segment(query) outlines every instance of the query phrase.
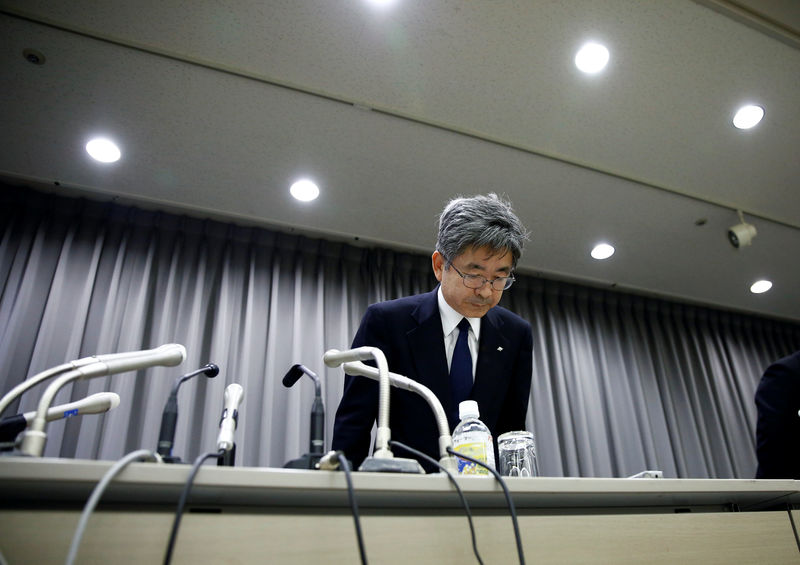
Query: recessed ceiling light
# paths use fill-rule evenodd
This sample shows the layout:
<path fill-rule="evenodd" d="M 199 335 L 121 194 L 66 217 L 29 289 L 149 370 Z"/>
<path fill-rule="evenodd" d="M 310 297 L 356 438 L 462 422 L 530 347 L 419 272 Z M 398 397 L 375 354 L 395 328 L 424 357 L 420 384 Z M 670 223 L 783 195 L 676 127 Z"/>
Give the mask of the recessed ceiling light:
<path fill-rule="evenodd" d="M 595 42 L 590 42 L 583 45 L 577 53 L 574 62 L 578 69 L 587 74 L 594 74 L 599 72 L 605 68 L 609 60 L 609 50 L 604 46 Z"/>
<path fill-rule="evenodd" d="M 120 159 L 121 155 L 120 150 L 116 144 L 110 140 L 105 138 L 96 138 L 89 141 L 86 146 L 86 150 L 92 158 L 100 162 L 107 163 L 115 162 Z"/>
<path fill-rule="evenodd" d="M 613 255 L 615 251 L 614 247 L 606 243 L 602 243 L 595 246 L 591 252 L 591 255 L 594 259 L 601 260 L 607 259 Z"/>
<path fill-rule="evenodd" d="M 290 190 L 291 195 L 298 200 L 305 202 L 311 201 L 317 198 L 320 192 L 318 186 L 313 181 L 306 179 L 301 179 L 291 185 Z"/>
<path fill-rule="evenodd" d="M 736 113 L 733 119 L 734 126 L 739 129 L 749 129 L 755 126 L 763 119 L 765 112 L 763 107 L 756 105 L 747 105 L 740 108 Z"/>
<path fill-rule="evenodd" d="M 750 290 L 752 293 L 759 294 L 764 293 L 768 291 L 772 288 L 773 284 L 770 280 L 758 280 L 751 285 Z"/>

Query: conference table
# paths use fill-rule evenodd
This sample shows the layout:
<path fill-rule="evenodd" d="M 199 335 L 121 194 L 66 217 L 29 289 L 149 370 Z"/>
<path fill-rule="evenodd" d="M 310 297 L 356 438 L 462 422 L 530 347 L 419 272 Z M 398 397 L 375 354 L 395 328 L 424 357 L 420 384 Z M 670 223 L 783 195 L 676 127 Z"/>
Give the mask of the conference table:
<path fill-rule="evenodd" d="M 794 524 L 800 525 L 800 482 L 794 480 L 567 478 L 534 477 L 506 479 L 516 509 L 526 563 L 673 563 L 800 563 Z M 317 563 L 360 563 L 345 474 L 341 472 L 205 465 L 198 471 L 171 560 L 174 564 Z M 476 563 L 467 519 L 459 497 L 446 476 L 378 473 L 352 473 L 367 558 L 374 564 Z M 0 550 L 9 565 L 63 563 L 83 507 L 92 490 L 114 462 L 9 456 L 0 458 Z M 90 520 L 78 554 L 78 563 L 162 563 L 180 494 L 191 470 L 186 464 L 131 463 L 112 481 Z M 502 489 L 492 477 L 457 477 L 473 516 L 479 552 L 486 563 L 519 563 L 512 522 Z"/>

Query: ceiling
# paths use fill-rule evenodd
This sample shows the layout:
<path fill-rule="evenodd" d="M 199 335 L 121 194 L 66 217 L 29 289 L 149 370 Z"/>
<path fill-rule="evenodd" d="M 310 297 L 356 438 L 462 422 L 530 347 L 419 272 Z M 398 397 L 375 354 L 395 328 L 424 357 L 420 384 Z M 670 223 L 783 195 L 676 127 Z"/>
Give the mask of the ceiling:
<path fill-rule="evenodd" d="M 519 268 L 524 272 L 800 321 L 800 3 L 793 1 L 660 0 L 440 1 L 400 0 L 379 8 L 364 0 L 74 1 L 0 1 L 0 177 L 7 182 L 325 237 L 429 253 L 435 240 L 436 216 L 450 197 L 494 191 L 507 196 L 532 234 Z M 582 75 L 572 62 L 577 49 L 589 39 L 604 42 L 611 54 L 607 69 L 598 75 Z M 113 165 L 93 162 L 83 150 L 88 139 L 98 133 L 114 138 L 122 148 L 122 159 Z M 738 223 L 737 208 L 759 231 L 751 246 L 735 249 L 726 241 L 727 228 Z M 730 123 L 736 108 L 750 101 L 765 107 L 765 119 L 752 130 L 738 130 Z M 289 196 L 288 185 L 301 176 L 313 178 L 322 190 L 319 199 L 305 204 Z M 592 260 L 588 251 L 600 239 L 614 244 L 617 254 L 605 261 Z M 774 289 L 758 296 L 748 289 L 760 277 L 774 281 Z M 31 64 L 22 54 L 29 47 L 45 55 L 43 65 Z"/>

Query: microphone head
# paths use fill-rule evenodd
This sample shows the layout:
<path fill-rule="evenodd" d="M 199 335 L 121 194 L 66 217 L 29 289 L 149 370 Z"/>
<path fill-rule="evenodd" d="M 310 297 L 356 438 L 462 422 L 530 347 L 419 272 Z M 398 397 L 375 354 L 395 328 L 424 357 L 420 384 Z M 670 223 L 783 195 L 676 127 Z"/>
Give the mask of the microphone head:
<path fill-rule="evenodd" d="M 49 408 L 46 415 L 47 422 L 78 415 L 91 414 L 100 414 L 111 410 L 117 407 L 120 403 L 120 398 L 118 394 L 111 392 L 96 393 L 77 401 Z M 25 413 L 24 418 L 30 422 L 35 418 L 36 412 Z"/>
<path fill-rule="evenodd" d="M 243 387 L 237 383 L 230 383 L 224 391 L 224 403 L 225 407 L 232 407 L 233 409 L 237 409 L 243 399 L 244 394 Z"/>
<path fill-rule="evenodd" d="M 294 364 L 289 370 L 283 378 L 282 382 L 284 386 L 288 388 L 293 386 L 297 381 L 303 375 L 303 371 L 300 364 Z"/>
<path fill-rule="evenodd" d="M 343 361 L 339 357 L 340 351 L 335 349 L 329 349 L 323 356 L 323 361 L 328 367 L 333 368 L 337 367 L 341 365 Z"/>
<path fill-rule="evenodd" d="M 60 407 L 62 412 L 68 407 L 73 406 L 78 409 L 80 414 L 96 414 L 101 413 L 115 409 L 120 403 L 120 396 L 113 392 L 99 392 L 71 404 Z"/>
<path fill-rule="evenodd" d="M 99 395 L 103 395 L 103 398 L 107 401 L 109 406 L 108 410 L 115 409 L 120 403 L 120 398 L 118 394 L 111 392 L 106 392 L 104 393 L 96 393 Z"/>
<path fill-rule="evenodd" d="M 208 363 L 204 368 L 204 373 L 208 378 L 212 378 L 216 377 L 219 373 L 219 368 L 216 364 Z"/>
<path fill-rule="evenodd" d="M 175 343 L 165 344 L 153 350 L 163 355 L 161 364 L 165 366 L 175 366 L 179 365 L 185 361 L 187 355 L 185 347 L 183 345 Z"/>

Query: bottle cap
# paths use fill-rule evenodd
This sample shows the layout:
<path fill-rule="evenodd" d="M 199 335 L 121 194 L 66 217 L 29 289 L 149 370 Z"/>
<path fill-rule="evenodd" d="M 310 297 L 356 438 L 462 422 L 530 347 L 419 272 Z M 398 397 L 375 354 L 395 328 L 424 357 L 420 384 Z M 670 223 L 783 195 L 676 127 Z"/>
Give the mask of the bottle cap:
<path fill-rule="evenodd" d="M 469 417 L 478 418 L 480 414 L 477 402 L 473 400 L 466 400 L 459 403 L 459 419 L 463 419 Z"/>

